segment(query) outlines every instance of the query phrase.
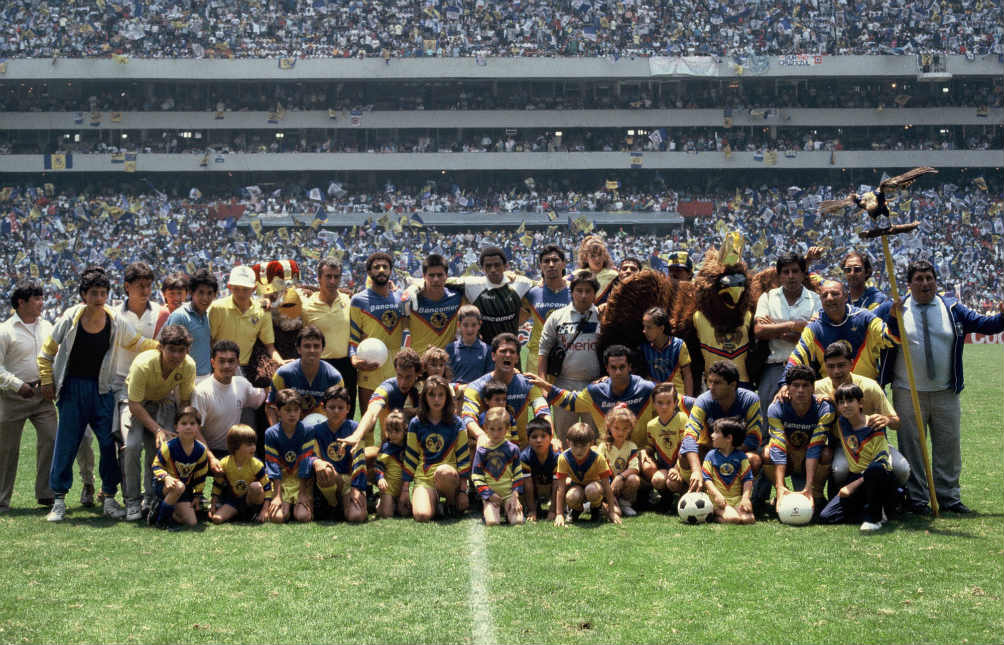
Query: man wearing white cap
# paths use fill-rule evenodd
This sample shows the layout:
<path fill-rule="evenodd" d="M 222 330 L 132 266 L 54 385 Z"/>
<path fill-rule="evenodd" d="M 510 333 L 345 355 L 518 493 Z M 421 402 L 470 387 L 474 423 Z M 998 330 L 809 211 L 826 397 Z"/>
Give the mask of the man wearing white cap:
<path fill-rule="evenodd" d="M 256 367 L 249 364 L 255 340 L 259 339 L 265 347 L 267 354 L 281 364 L 286 363 L 276 350 L 274 334 L 271 318 L 260 305 L 251 298 L 257 283 L 254 272 L 249 266 L 241 265 L 233 268 L 228 283 L 231 295 L 214 301 L 208 308 L 211 340 L 214 343 L 220 340 L 230 340 L 236 342 L 240 350 L 239 358 L 242 370 L 247 378 L 253 379 Z"/>

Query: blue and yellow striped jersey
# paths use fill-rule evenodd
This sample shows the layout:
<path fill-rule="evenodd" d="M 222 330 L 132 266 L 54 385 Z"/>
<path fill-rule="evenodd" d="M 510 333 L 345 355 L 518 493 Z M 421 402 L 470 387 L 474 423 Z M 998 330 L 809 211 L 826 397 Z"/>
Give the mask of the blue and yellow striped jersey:
<path fill-rule="evenodd" d="M 446 289 L 445 297 L 435 302 L 418 293 L 413 301 L 409 301 L 409 311 L 408 311 L 412 348 L 420 355 L 430 346 L 444 348 L 456 338 L 457 314 L 464 301 L 463 292 Z"/>
<path fill-rule="evenodd" d="M 391 291 L 388 296 L 382 296 L 368 288 L 362 292 L 355 294 L 350 301 L 350 316 L 349 355 L 353 357 L 360 342 L 369 337 L 380 339 L 386 346 L 388 351 L 388 358 L 382 367 L 376 370 L 359 372 L 359 386 L 368 389 L 373 389 L 382 381 L 394 375 L 393 358 L 402 346 L 406 345 L 406 336 L 404 332 L 404 323 L 405 309 L 400 291 Z"/>
<path fill-rule="evenodd" d="M 680 447 L 688 417 L 684 412 L 678 410 L 665 424 L 657 415 L 647 423 L 648 446 L 653 450 L 658 469 L 665 469 L 673 467 L 678 461 Z"/>
<path fill-rule="evenodd" d="M 271 480 L 280 480 L 285 477 L 301 477 L 310 476 L 300 474 L 302 464 L 310 454 L 311 449 L 310 436 L 302 422 L 298 422 L 293 435 L 289 436 L 284 432 L 280 424 L 275 424 L 267 429 L 264 436 L 265 460 L 266 472 Z"/>
<path fill-rule="evenodd" d="M 481 498 L 488 501 L 494 493 L 505 499 L 514 493 L 522 494 L 524 482 L 527 475 L 520 459 L 519 447 L 510 441 L 504 440 L 493 446 L 480 446 L 476 449 L 472 469 L 471 480 Z"/>
<path fill-rule="evenodd" d="M 762 441 L 762 423 L 759 396 L 754 392 L 741 387 L 737 391 L 735 400 L 728 410 L 723 409 L 719 403 L 712 398 L 710 390 L 699 395 L 691 409 L 680 450 L 681 454 L 698 451 L 698 446 L 711 447 L 711 426 L 715 420 L 726 417 L 737 417 L 745 422 L 746 435 L 743 445 L 744 452 L 758 451 Z"/>
<path fill-rule="evenodd" d="M 827 401 L 818 401 L 813 397 L 807 414 L 799 417 L 790 402 L 773 402 L 768 409 L 769 445 L 770 460 L 775 464 L 787 464 L 788 452 L 805 453 L 805 459 L 817 459 L 821 456 L 822 450 L 831 431 L 835 417 L 833 406 Z"/>
<path fill-rule="evenodd" d="M 197 495 L 201 494 L 204 487 L 209 465 L 207 447 L 201 442 L 195 441 L 191 453 L 186 453 L 179 438 L 175 438 L 162 443 L 153 460 L 152 469 L 154 479 L 162 480 L 169 475 L 180 481 L 185 485 L 186 491 L 190 491 Z"/>
<path fill-rule="evenodd" d="M 345 420 L 338 429 L 333 431 L 327 421 L 321 422 L 308 429 L 310 452 L 301 465 L 303 478 L 309 477 L 313 470 L 314 461 L 321 459 L 333 465 L 337 474 L 350 475 L 351 487 L 367 491 L 366 469 L 364 451 L 362 447 L 352 450 L 350 446 L 337 440 L 350 436 L 359 424 L 353 420 Z"/>
<path fill-rule="evenodd" d="M 397 495 L 400 491 L 403 469 L 403 458 L 405 446 L 392 443 L 388 441 L 383 441 L 375 464 L 377 480 L 386 479 L 390 487 L 390 494 Z"/>
<path fill-rule="evenodd" d="M 862 428 L 854 429 L 845 418 L 839 417 L 836 426 L 835 432 L 840 442 L 849 465 L 849 472 L 854 473 L 862 473 L 873 463 L 880 465 L 887 470 L 892 471 L 891 459 L 887 437 L 884 430 L 874 430 L 867 425 Z"/>
<path fill-rule="evenodd" d="M 574 485 L 584 485 L 594 482 L 604 480 L 608 481 L 614 476 L 608 463 L 602 455 L 594 449 L 590 448 L 589 452 L 582 461 L 577 461 L 570 449 L 565 450 L 559 455 L 555 471 L 555 479 L 569 478 Z"/>
<path fill-rule="evenodd" d="M 744 452 L 738 449 L 733 449 L 729 455 L 724 455 L 716 449 L 712 449 L 706 456 L 702 466 L 703 479 L 706 483 L 710 482 L 731 504 L 736 503 L 743 493 L 743 488 L 746 482 L 752 483 L 753 478 L 751 466 Z"/>
<path fill-rule="evenodd" d="M 243 466 L 238 466 L 233 455 L 227 455 L 220 460 L 220 465 L 223 473 L 214 475 L 212 493 L 213 497 L 236 499 L 244 498 L 251 483 L 258 482 L 264 489 L 266 500 L 274 496 L 274 491 L 263 462 L 252 456 Z"/>
<path fill-rule="evenodd" d="M 853 347 L 852 372 L 873 379 L 877 379 L 881 351 L 899 343 L 899 339 L 892 335 L 883 320 L 867 310 L 848 306 L 846 318 L 839 324 L 833 324 L 824 310 L 804 328 L 800 338 L 787 362 L 787 366 L 804 365 L 809 367 L 822 377 L 828 376 L 823 359 L 825 348 L 830 344 L 838 340 L 847 340 Z"/>
<path fill-rule="evenodd" d="M 343 378 L 339 371 L 322 359 L 317 373 L 312 381 L 308 380 L 302 369 L 301 359 L 297 359 L 280 367 L 273 376 L 271 389 L 268 396 L 268 401 L 273 404 L 278 392 L 283 389 L 290 388 L 300 393 L 304 415 L 315 412 L 323 414 L 323 407 L 321 403 L 325 391 L 328 387 L 343 384 Z"/>
<path fill-rule="evenodd" d="M 571 296 L 567 285 L 559 291 L 554 291 L 543 285 L 538 285 L 531 288 L 526 294 L 523 300 L 524 307 L 529 310 L 532 328 L 527 346 L 527 359 L 526 372 L 536 373 L 537 371 L 539 349 L 543 326 L 549 316 L 556 310 L 571 303 Z"/>
<path fill-rule="evenodd" d="M 512 378 L 507 389 L 507 409 L 516 422 L 515 429 L 509 439 L 521 447 L 527 446 L 526 428 L 529 418 L 544 415 L 550 416 L 548 403 L 540 389 L 534 386 L 521 374 L 516 373 Z M 465 425 L 471 422 L 478 423 L 480 414 L 486 409 L 482 394 L 484 388 L 494 377 L 492 371 L 467 385 L 464 391 L 464 400 L 462 410 L 462 418 Z"/>
<path fill-rule="evenodd" d="M 548 401 L 578 414 L 590 414 L 601 434 L 605 426 L 605 415 L 619 403 L 624 403 L 637 416 L 637 422 L 630 436 L 631 441 L 642 448 L 647 447 L 647 424 L 653 415 L 653 406 L 651 400 L 651 394 L 655 383 L 632 374 L 628 386 L 621 394 L 614 394 L 610 379 L 589 384 L 585 389 L 575 392 L 552 386 L 548 394 Z"/>
<path fill-rule="evenodd" d="M 451 423 L 432 423 L 424 421 L 419 417 L 415 417 L 409 423 L 404 454 L 402 480 L 407 483 L 416 480 L 428 483 L 432 478 L 436 467 L 442 464 L 454 466 L 463 478 L 471 469 L 468 435 L 465 426 L 458 417 Z"/>

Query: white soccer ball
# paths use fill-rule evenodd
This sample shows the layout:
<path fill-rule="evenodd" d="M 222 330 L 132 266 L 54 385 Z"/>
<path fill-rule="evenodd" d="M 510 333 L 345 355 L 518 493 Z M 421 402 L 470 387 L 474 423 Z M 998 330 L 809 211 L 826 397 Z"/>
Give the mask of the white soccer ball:
<path fill-rule="evenodd" d="M 778 516 L 780 521 L 785 524 L 792 525 L 803 525 L 807 524 L 811 521 L 813 513 L 813 508 L 811 503 L 806 496 L 800 493 L 790 493 L 783 496 L 778 507 Z"/>
<path fill-rule="evenodd" d="M 376 363 L 381 367 L 387 361 L 388 355 L 388 350 L 385 344 L 378 338 L 369 337 L 360 342 L 356 350 L 356 356 L 366 361 Z"/>
<path fill-rule="evenodd" d="M 704 523 L 711 514 L 713 510 L 713 504 L 710 498 L 706 493 L 700 492 L 688 492 L 682 496 L 678 504 L 678 514 L 681 521 L 690 524 Z"/>

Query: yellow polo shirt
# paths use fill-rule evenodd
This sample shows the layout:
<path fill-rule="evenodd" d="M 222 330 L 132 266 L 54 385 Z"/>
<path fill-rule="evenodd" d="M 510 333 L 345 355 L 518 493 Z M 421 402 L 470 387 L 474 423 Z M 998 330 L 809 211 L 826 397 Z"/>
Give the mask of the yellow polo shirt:
<path fill-rule="evenodd" d="M 350 307 L 350 297 L 346 294 L 339 291 L 336 298 L 330 306 L 321 299 L 320 292 L 316 292 L 304 300 L 302 306 L 302 317 L 304 326 L 314 325 L 321 331 L 325 338 L 325 346 L 321 358 L 332 359 L 338 359 L 348 357 L 348 352 L 350 321 L 349 315 Z"/>
<path fill-rule="evenodd" d="M 208 314 L 212 343 L 221 340 L 233 340 L 240 348 L 239 362 L 243 367 L 249 363 L 255 339 L 260 339 L 263 344 L 274 344 L 275 340 L 271 317 L 263 309 L 257 301 L 253 300 L 247 311 L 243 312 L 234 304 L 232 295 L 215 301 L 208 308 Z"/>
<path fill-rule="evenodd" d="M 185 403 L 190 401 L 195 384 L 196 366 L 191 356 L 186 356 L 181 365 L 169 373 L 166 378 L 162 375 L 160 350 L 151 349 L 141 352 L 132 363 L 125 381 L 129 400 L 134 402 L 153 401 L 161 401 L 167 399 L 176 387 L 178 392 L 178 402 Z"/>
<path fill-rule="evenodd" d="M 851 372 L 851 381 L 861 389 L 863 394 L 862 407 L 865 415 L 878 414 L 885 416 L 894 416 L 896 413 L 885 394 L 881 386 L 873 379 Z M 835 390 L 830 377 L 825 377 L 815 382 L 815 394 L 834 401 Z"/>

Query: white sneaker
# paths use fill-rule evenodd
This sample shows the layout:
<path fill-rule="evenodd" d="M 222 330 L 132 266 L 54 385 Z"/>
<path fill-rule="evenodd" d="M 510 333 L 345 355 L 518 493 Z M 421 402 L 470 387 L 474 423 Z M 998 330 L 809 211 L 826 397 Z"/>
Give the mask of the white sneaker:
<path fill-rule="evenodd" d="M 626 517 L 633 517 L 637 516 L 637 512 L 628 501 L 621 499 L 623 500 L 618 500 L 618 502 L 622 515 Z"/>
<path fill-rule="evenodd" d="M 588 501 L 584 501 L 581 513 L 591 513 L 591 503 Z"/>
<path fill-rule="evenodd" d="M 142 506 L 140 500 L 128 499 L 125 506 L 125 517 L 126 521 L 138 521 L 143 517 Z"/>
<path fill-rule="evenodd" d="M 117 520 L 126 518 L 126 509 L 121 505 L 112 497 L 106 497 L 103 503 L 103 515 L 108 518 Z"/>
<path fill-rule="evenodd" d="M 865 520 L 860 526 L 860 531 L 865 532 L 873 532 L 881 529 L 882 525 L 881 523 L 870 522 Z"/>
<path fill-rule="evenodd" d="M 46 517 L 46 520 L 50 522 L 59 522 L 65 520 L 66 510 L 65 498 L 61 497 L 57 497 L 54 501 L 52 508 Z"/>

